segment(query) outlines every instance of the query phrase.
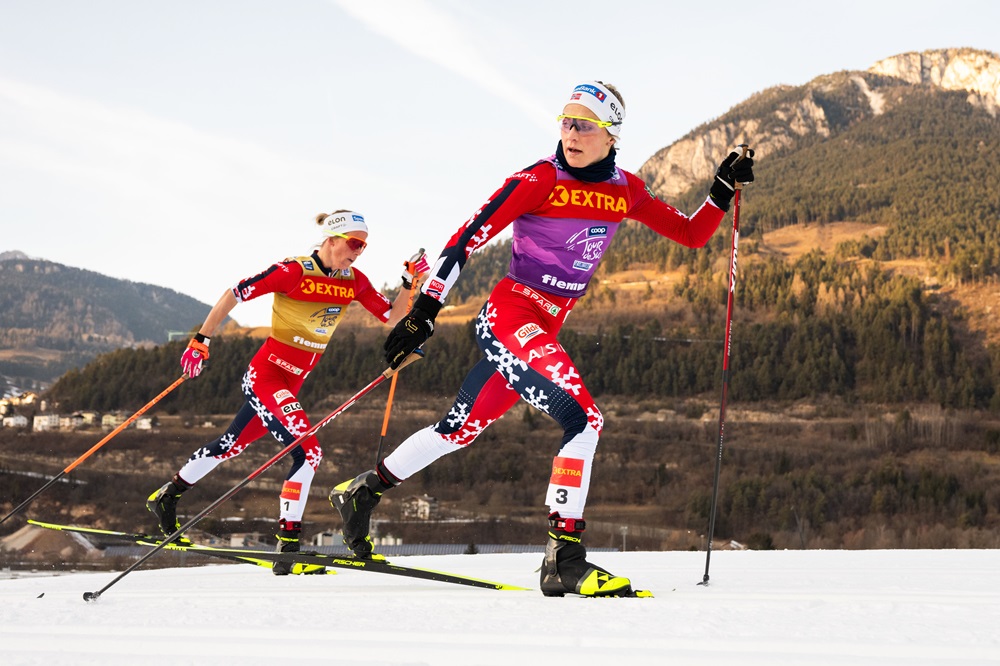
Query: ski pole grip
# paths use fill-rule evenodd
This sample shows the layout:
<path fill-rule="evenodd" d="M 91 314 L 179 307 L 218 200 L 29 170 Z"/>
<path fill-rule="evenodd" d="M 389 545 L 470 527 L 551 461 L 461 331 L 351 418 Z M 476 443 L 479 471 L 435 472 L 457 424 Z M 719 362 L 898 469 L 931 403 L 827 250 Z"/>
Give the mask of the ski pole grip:
<path fill-rule="evenodd" d="M 740 150 L 740 154 L 737 158 L 733 163 L 734 166 L 741 161 L 746 158 L 750 149 L 749 144 L 744 143 L 737 146 Z M 740 182 L 735 182 L 735 190 L 742 190 L 745 184 Z"/>
<path fill-rule="evenodd" d="M 382 373 L 385 378 L 390 378 L 404 368 L 413 363 L 423 358 L 425 352 L 421 349 L 418 349 L 411 353 L 395 368 L 388 368 Z"/>

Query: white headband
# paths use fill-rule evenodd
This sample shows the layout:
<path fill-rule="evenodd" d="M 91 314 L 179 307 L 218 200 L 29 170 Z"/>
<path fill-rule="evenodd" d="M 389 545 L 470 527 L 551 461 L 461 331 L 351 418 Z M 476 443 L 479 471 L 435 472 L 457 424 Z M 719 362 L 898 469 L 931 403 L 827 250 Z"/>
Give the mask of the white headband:
<path fill-rule="evenodd" d="M 568 102 L 583 105 L 595 114 L 595 119 L 617 123 L 607 128 L 608 132 L 615 137 L 619 137 L 621 126 L 625 118 L 625 111 L 621 100 L 605 86 L 595 81 L 592 81 L 575 86 Z"/>
<path fill-rule="evenodd" d="M 347 234 L 348 232 L 357 231 L 368 233 L 368 229 L 363 216 L 359 213 L 351 211 L 346 211 L 332 214 L 325 217 L 321 223 L 321 227 L 324 234 L 328 236 L 335 236 L 339 234 Z"/>

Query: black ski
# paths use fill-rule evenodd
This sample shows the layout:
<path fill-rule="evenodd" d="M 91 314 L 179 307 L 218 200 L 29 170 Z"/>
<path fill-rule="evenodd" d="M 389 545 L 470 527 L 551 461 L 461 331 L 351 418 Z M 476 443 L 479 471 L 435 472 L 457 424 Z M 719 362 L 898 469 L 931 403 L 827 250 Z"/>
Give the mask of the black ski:
<path fill-rule="evenodd" d="M 185 542 L 167 544 L 163 549 L 187 551 L 225 559 L 234 559 L 256 563 L 262 561 L 270 563 L 279 562 L 307 565 L 319 565 L 329 568 L 373 572 L 495 590 L 516 590 L 527 591 L 527 588 L 450 573 L 414 567 L 406 567 L 393 564 L 385 560 L 373 559 L 369 560 L 314 553 L 282 553 L 236 548 L 221 548 Z M 134 534 L 82 527 L 51 524 L 28 520 L 30 524 L 50 529 L 95 534 L 120 538 L 142 545 L 156 547 L 162 543 L 162 538 L 141 534 Z"/>

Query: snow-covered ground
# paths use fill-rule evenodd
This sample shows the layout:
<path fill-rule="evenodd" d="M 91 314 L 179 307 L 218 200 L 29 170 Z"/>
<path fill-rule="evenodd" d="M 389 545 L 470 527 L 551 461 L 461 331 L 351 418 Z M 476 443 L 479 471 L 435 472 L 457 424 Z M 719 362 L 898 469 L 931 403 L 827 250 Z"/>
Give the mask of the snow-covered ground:
<path fill-rule="evenodd" d="M 457 572 L 526 587 L 533 591 L 493 591 L 352 571 L 326 576 L 275 577 L 262 568 L 240 564 L 134 571 L 110 588 L 96 603 L 84 603 L 82 593 L 102 589 L 116 575 L 106 572 L 0 580 L 0 664 L 279 664 L 299 662 L 375 666 L 386 664 L 512 665 L 643 664 L 880 665 L 1000 664 L 1000 551 L 902 551 L 719 551 L 712 553 L 710 586 L 700 586 L 706 557 L 703 552 L 599 553 L 592 559 L 655 593 L 655 599 L 544 598 L 537 589 L 538 554 L 425 556 L 394 559 L 397 563 Z"/>

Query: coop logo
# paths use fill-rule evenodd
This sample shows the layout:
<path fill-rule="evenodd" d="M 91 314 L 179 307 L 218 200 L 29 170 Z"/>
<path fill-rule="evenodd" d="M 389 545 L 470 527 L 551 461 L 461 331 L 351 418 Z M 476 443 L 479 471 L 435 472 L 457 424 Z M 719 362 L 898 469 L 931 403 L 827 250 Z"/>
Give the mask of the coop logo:
<path fill-rule="evenodd" d="M 297 411 L 301 411 L 301 404 L 298 402 L 293 402 L 288 404 L 281 407 L 281 411 L 283 415 L 287 415 Z"/>
<path fill-rule="evenodd" d="M 524 348 L 528 341 L 545 332 L 537 323 L 530 323 L 524 325 L 515 332 L 515 337 L 521 348 Z"/>
<path fill-rule="evenodd" d="M 625 198 L 620 196 L 614 196 L 590 190 L 580 189 L 569 189 L 562 185 L 557 185 L 550 194 L 548 201 L 553 207 L 563 207 L 568 205 L 578 207 L 616 212 L 624 215 L 627 211 L 627 206 Z"/>

